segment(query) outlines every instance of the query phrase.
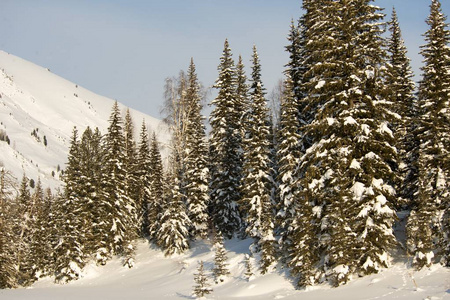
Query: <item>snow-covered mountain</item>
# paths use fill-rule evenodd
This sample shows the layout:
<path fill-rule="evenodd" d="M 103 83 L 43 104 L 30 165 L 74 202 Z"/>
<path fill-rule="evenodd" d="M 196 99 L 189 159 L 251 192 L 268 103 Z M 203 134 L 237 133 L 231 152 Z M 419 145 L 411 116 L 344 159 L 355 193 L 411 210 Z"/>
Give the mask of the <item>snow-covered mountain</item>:
<path fill-rule="evenodd" d="M 98 127 L 102 133 L 106 133 L 109 117 L 114 100 L 98 95 L 83 88 L 54 74 L 48 69 L 36 65 L 13 55 L 0 51 L 0 141 L 0 158 L 0 165 L 11 171 L 19 181 L 24 173 L 31 179 L 35 181 L 40 177 L 44 187 L 56 188 L 60 185 L 60 170 L 65 168 L 73 127 L 77 126 L 80 136 L 87 126 L 93 128 Z M 150 132 L 155 131 L 163 146 L 169 138 L 169 134 L 160 120 L 134 110 L 130 109 L 135 124 L 136 140 L 142 123 L 143 118 Z M 127 109 L 124 105 L 119 104 L 123 112 Z"/>

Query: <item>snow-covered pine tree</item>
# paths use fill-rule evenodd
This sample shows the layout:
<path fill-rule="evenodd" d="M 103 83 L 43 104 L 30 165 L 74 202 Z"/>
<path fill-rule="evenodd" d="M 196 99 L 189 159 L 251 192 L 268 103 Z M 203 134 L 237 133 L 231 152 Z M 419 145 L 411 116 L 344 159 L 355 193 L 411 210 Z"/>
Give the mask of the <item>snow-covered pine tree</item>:
<path fill-rule="evenodd" d="M 210 172 L 211 176 L 210 187 L 210 206 L 215 226 L 221 230 L 226 238 L 231 238 L 233 234 L 240 230 L 241 222 L 238 206 L 238 202 L 240 198 L 239 186 L 242 175 L 241 172 L 242 168 L 240 158 L 241 145 L 239 143 L 241 139 L 241 124 L 240 111 L 242 108 L 236 95 L 237 85 L 236 80 L 236 71 L 228 41 L 226 39 L 223 52 L 218 69 L 219 75 L 214 87 L 219 89 L 218 96 L 211 102 L 214 107 L 210 117 L 211 130 L 210 139 L 210 148 L 209 152 L 210 160 Z"/>
<path fill-rule="evenodd" d="M 214 243 L 213 247 L 214 251 L 214 265 L 213 272 L 216 284 L 225 280 L 226 276 L 230 275 L 230 272 L 228 268 L 227 257 L 227 252 L 224 246 L 224 242 L 222 233 L 217 229 L 214 236 Z"/>
<path fill-rule="evenodd" d="M 78 130 L 74 127 L 71 142 L 71 146 L 69 152 L 67 165 L 64 177 L 65 187 L 61 205 L 56 206 L 59 208 L 55 217 L 58 221 L 60 227 L 59 232 L 59 240 L 55 248 L 55 280 L 60 283 L 65 283 L 71 280 L 78 279 L 86 263 L 86 255 L 84 251 L 85 239 L 85 229 L 82 224 L 86 221 L 85 207 L 83 207 L 82 199 L 80 196 L 82 187 L 79 181 L 82 177 L 80 159 L 80 152 Z"/>
<path fill-rule="evenodd" d="M 206 238 L 208 234 L 208 212 L 209 192 L 208 183 L 209 179 L 208 158 L 208 149 L 205 131 L 204 118 L 201 114 L 202 107 L 201 102 L 200 88 L 193 59 L 191 57 L 191 62 L 188 71 L 188 80 L 185 101 L 188 108 L 189 116 L 186 120 L 185 128 L 184 166 L 184 178 L 185 184 L 184 189 L 187 203 L 188 215 L 192 223 L 191 234 L 193 238 Z"/>
<path fill-rule="evenodd" d="M 250 110 L 248 118 L 247 132 L 243 142 L 244 147 L 243 180 L 242 178 L 241 189 L 242 198 L 240 202 L 239 201 L 241 212 L 245 219 L 247 235 L 255 239 L 256 250 L 261 253 L 261 269 L 264 274 L 271 264 L 275 261 L 274 240 L 273 231 L 274 227 L 273 220 L 274 219 L 271 195 L 271 190 L 273 186 L 273 180 L 271 176 L 270 143 L 269 139 L 270 135 L 270 129 L 268 125 L 268 108 L 267 108 L 263 85 L 261 79 L 261 66 L 255 45 L 253 51 L 253 62 Z"/>
<path fill-rule="evenodd" d="M 81 226 L 84 236 L 84 240 L 83 244 L 86 256 L 96 253 L 97 250 L 102 247 L 102 241 L 105 237 L 100 228 L 103 216 L 99 209 L 100 196 L 102 187 L 101 182 L 103 163 L 102 136 L 98 128 L 94 131 L 88 126 L 84 131 L 81 138 L 78 149 L 78 159 L 80 176 L 76 179 L 78 182 L 78 204 L 80 208 L 77 211 L 78 218 L 83 220 Z"/>
<path fill-rule="evenodd" d="M 144 119 L 141 126 L 140 137 L 138 148 L 137 161 L 139 168 L 137 168 L 138 182 L 137 188 L 137 192 L 138 200 L 136 201 L 137 209 L 137 213 L 140 227 L 139 232 L 141 237 L 145 237 L 148 236 L 149 220 L 149 208 L 150 200 L 152 196 L 151 193 L 150 188 L 152 177 L 151 165 L 150 148 L 150 144 L 147 127 Z"/>
<path fill-rule="evenodd" d="M 252 264 L 250 255 L 249 254 L 245 254 L 245 260 L 244 258 L 245 268 L 245 274 L 244 272 L 245 277 L 249 282 L 251 279 L 254 275 L 252 268 Z"/>
<path fill-rule="evenodd" d="M 163 194 L 164 190 L 163 171 L 162 160 L 160 152 L 158 143 L 155 132 L 153 132 L 150 149 L 150 170 L 151 178 L 149 182 L 149 194 L 150 196 L 148 204 L 148 222 L 149 226 L 148 231 L 151 238 L 154 239 L 157 231 L 160 227 L 161 224 L 159 223 L 162 212 L 163 214 L 164 198 Z"/>
<path fill-rule="evenodd" d="M 17 238 L 14 234 L 13 229 L 13 211 L 11 203 L 13 198 L 11 193 L 15 186 L 15 180 L 9 172 L 8 172 L 2 167 L 0 170 L 0 267 L 0 289 L 15 288 L 17 285 L 17 277 L 15 252 Z"/>
<path fill-rule="evenodd" d="M 40 178 L 39 178 L 35 187 L 34 192 L 31 196 L 33 205 L 32 224 L 31 223 L 33 237 L 30 246 L 30 250 L 31 256 L 30 258 L 33 262 L 33 271 L 36 275 L 36 280 L 39 278 L 46 266 L 47 261 L 46 260 L 47 252 L 48 248 L 46 246 L 50 241 L 47 239 L 48 237 L 45 226 L 48 220 L 48 206 L 46 206 L 44 192 Z"/>
<path fill-rule="evenodd" d="M 295 207 L 296 203 L 294 197 L 296 189 L 297 166 L 301 155 L 301 148 L 299 143 L 301 139 L 299 132 L 300 128 L 298 99 L 295 93 L 299 91 L 294 82 L 297 82 L 297 87 L 300 83 L 300 79 L 298 75 L 300 60 L 299 53 L 299 31 L 292 21 L 290 32 L 288 39 L 290 43 L 286 48 L 290 56 L 290 60 L 287 65 L 286 76 L 284 83 L 284 87 L 280 105 L 280 121 L 278 133 L 278 157 L 279 161 L 277 181 L 279 185 L 278 193 L 279 197 L 276 220 L 276 231 L 280 236 L 280 243 L 283 249 L 291 243 L 290 238 L 290 232 L 293 230 L 292 223 L 296 215 Z"/>
<path fill-rule="evenodd" d="M 437 0 L 431 0 L 431 11 L 427 21 L 430 29 L 424 34 L 426 43 L 422 48 L 421 53 L 424 58 L 423 74 L 419 87 L 419 125 L 416 132 L 420 141 L 418 168 L 419 172 L 418 191 L 414 203 L 414 208 L 410 216 L 407 227 L 408 233 L 408 249 L 414 256 L 413 264 L 419 269 L 432 263 L 435 252 L 441 255 L 444 264 L 449 265 L 449 224 L 448 220 L 450 203 L 450 100 L 450 32 L 447 28 L 446 17 L 442 12 L 441 3 Z"/>
<path fill-rule="evenodd" d="M 125 137 L 123 130 L 123 124 L 117 101 L 113 106 L 109 122 L 111 122 L 104 140 L 104 144 L 106 149 L 103 175 L 102 182 L 101 210 L 104 215 L 104 225 L 103 232 L 105 232 L 105 249 L 99 249 L 98 254 L 99 258 L 110 253 L 119 255 L 123 255 L 125 259 L 124 263 L 131 267 L 133 264 L 134 247 L 133 243 L 136 236 L 136 205 L 133 199 L 129 195 L 129 188 L 127 180 L 126 157 Z"/>
<path fill-rule="evenodd" d="M 205 273 L 204 266 L 204 262 L 200 260 L 199 265 L 197 271 L 198 272 L 194 274 L 194 281 L 195 283 L 193 291 L 193 296 L 197 298 L 195 299 L 203 298 L 204 296 L 209 294 L 213 291 L 209 284 L 207 275 Z"/>
<path fill-rule="evenodd" d="M 417 138 L 414 134 L 416 125 L 417 105 L 414 95 L 415 84 L 412 79 L 413 75 L 410 64 L 410 60 L 407 56 L 407 51 L 403 41 L 397 15 L 395 8 L 393 8 L 391 21 L 389 23 L 389 28 L 391 35 L 388 41 L 388 60 L 386 66 L 385 84 L 386 92 L 386 100 L 392 105 L 394 114 L 390 125 L 394 133 L 397 148 L 401 161 L 399 168 L 401 175 L 401 182 L 398 187 L 398 195 L 395 207 L 399 209 L 409 207 L 410 203 L 417 188 L 417 168 L 414 164 L 417 159 Z"/>
<path fill-rule="evenodd" d="M 138 207 L 142 207 L 141 206 L 139 195 L 139 170 L 142 166 L 138 165 L 138 155 L 136 145 L 134 138 L 134 126 L 131 114 L 129 109 L 127 108 L 124 125 L 125 149 L 125 161 L 127 193 L 131 201 L 130 203 L 134 205 L 134 213 L 131 213 L 130 216 L 133 220 L 133 224 L 129 224 L 130 227 L 134 226 L 136 231 L 135 239 L 139 233 L 140 229 L 140 225 L 138 219 Z"/>
<path fill-rule="evenodd" d="M 393 186 L 395 180 L 396 150 L 393 144 L 393 135 L 388 126 L 392 113 L 384 103 L 380 73 L 380 66 L 384 57 L 382 45 L 379 8 L 372 5 L 370 0 L 351 1 L 323 1 L 319 11 L 312 1 L 309 8 L 312 18 L 305 23 L 308 57 L 305 87 L 307 94 L 305 98 L 308 121 L 305 127 L 305 137 L 310 138 L 312 143 L 301 160 L 301 177 L 299 184 L 303 189 L 302 196 L 313 205 L 312 211 L 320 230 L 319 239 L 324 259 L 324 269 L 330 282 L 339 285 L 346 282 L 354 272 L 366 274 L 375 272 L 389 264 L 389 251 L 395 242 L 392 229 L 396 214 L 391 208 L 395 193 Z M 340 17 L 329 18 L 330 14 Z"/>
<path fill-rule="evenodd" d="M 189 230 L 191 224 L 186 212 L 186 206 L 183 200 L 184 196 L 180 191 L 180 185 L 178 175 L 176 171 L 178 167 L 172 162 L 172 169 L 166 176 L 164 188 L 164 202 L 160 216 L 158 221 L 159 227 L 156 232 L 156 243 L 165 251 L 165 255 L 168 256 L 182 253 L 189 248 Z"/>

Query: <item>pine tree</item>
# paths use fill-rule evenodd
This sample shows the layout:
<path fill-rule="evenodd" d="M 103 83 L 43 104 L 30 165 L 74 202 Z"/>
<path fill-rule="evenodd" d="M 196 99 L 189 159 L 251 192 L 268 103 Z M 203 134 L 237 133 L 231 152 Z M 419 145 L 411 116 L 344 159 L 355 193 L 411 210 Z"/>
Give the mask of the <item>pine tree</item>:
<path fill-rule="evenodd" d="M 30 245 L 30 249 L 31 255 L 30 259 L 34 262 L 33 266 L 34 272 L 38 280 L 38 274 L 41 274 L 46 267 L 46 251 L 48 250 L 46 246 L 49 242 L 47 234 L 46 235 L 45 221 L 48 217 L 48 212 L 45 200 L 44 192 L 40 178 L 39 178 L 32 196 L 32 202 L 34 207 L 33 212 L 31 225 L 33 238 Z"/>
<path fill-rule="evenodd" d="M 84 238 L 83 245 L 87 256 L 96 253 L 98 249 L 102 247 L 101 242 L 106 238 L 102 235 L 101 226 L 103 220 L 103 216 L 98 206 L 101 200 L 101 194 L 102 188 L 101 183 L 103 167 L 102 135 L 97 127 L 94 132 L 90 127 L 87 127 L 82 135 L 78 150 L 78 159 L 80 176 L 77 179 L 77 192 L 79 197 L 78 204 L 80 208 L 76 210 L 78 217 L 83 220 L 80 225 L 84 234 Z"/>
<path fill-rule="evenodd" d="M 197 298 L 202 298 L 206 295 L 210 294 L 213 291 L 208 282 L 208 278 L 205 273 L 203 261 L 199 261 L 199 266 L 197 270 L 197 273 L 194 274 L 194 278 L 195 284 L 193 292 L 193 296 Z"/>
<path fill-rule="evenodd" d="M 161 224 L 159 222 L 161 218 L 161 214 L 163 213 L 164 202 L 164 198 L 163 194 L 164 190 L 163 171 L 162 161 L 157 139 L 155 133 L 153 133 L 150 149 L 150 167 L 151 179 L 149 182 L 149 192 L 150 196 L 148 204 L 148 222 L 149 226 L 148 230 L 151 238 L 155 238 L 156 233 L 159 228 Z"/>
<path fill-rule="evenodd" d="M 79 278 L 86 263 L 86 256 L 84 250 L 85 240 L 85 229 L 82 224 L 87 220 L 82 205 L 82 199 L 80 196 L 82 186 L 78 183 L 81 177 L 80 151 L 78 132 L 74 127 L 68 158 L 68 162 L 64 177 L 65 189 L 63 198 L 56 216 L 61 227 L 60 230 L 59 240 L 55 248 L 56 261 L 55 264 L 56 281 L 62 283 Z"/>
<path fill-rule="evenodd" d="M 249 282 L 254 275 L 254 274 L 252 270 L 252 265 L 250 255 L 246 254 L 245 257 L 245 271 L 244 275 Z"/>
<path fill-rule="evenodd" d="M 119 255 L 123 255 L 125 259 L 124 263 L 131 267 L 133 264 L 134 247 L 133 243 L 136 236 L 136 205 L 134 201 L 129 195 L 128 177 L 126 165 L 126 155 L 125 138 L 123 130 L 123 124 L 119 109 L 118 103 L 116 101 L 113 106 L 110 118 L 110 125 L 108 128 L 108 132 L 105 137 L 105 145 L 106 149 L 105 158 L 105 166 L 104 175 L 102 179 L 103 190 L 102 191 L 101 210 L 104 215 L 109 217 L 104 220 L 103 232 L 106 239 L 104 240 L 105 246 L 98 250 L 98 255 L 101 260 L 110 253 Z"/>
<path fill-rule="evenodd" d="M 226 39 L 219 67 L 219 76 L 214 87 L 219 89 L 218 95 L 212 102 L 214 109 L 211 114 L 210 120 L 211 128 L 209 157 L 210 155 L 210 172 L 211 176 L 210 187 L 210 204 L 213 220 L 216 227 L 221 229 L 225 237 L 230 238 L 241 228 L 241 219 L 237 203 L 240 198 L 239 186 L 241 178 L 241 169 L 240 152 L 243 147 L 239 144 L 241 133 L 239 109 L 240 104 L 236 96 L 236 71 L 228 41 Z"/>
<path fill-rule="evenodd" d="M 11 175 L 3 167 L 0 170 L 0 289 L 15 288 L 17 285 L 17 276 L 15 254 L 15 244 L 16 238 L 13 231 L 13 211 L 11 206 L 12 198 L 11 191 L 14 187 L 14 180 Z"/>
<path fill-rule="evenodd" d="M 448 227 L 448 221 L 450 197 L 449 189 L 450 185 L 450 129 L 449 125 L 450 111 L 450 50 L 449 46 L 450 36 L 446 19 L 442 12 L 441 5 L 438 0 L 431 0 L 431 11 L 427 21 L 429 29 L 425 34 L 426 43 L 422 48 L 421 53 L 424 58 L 423 76 L 419 86 L 419 125 L 416 132 L 420 142 L 418 165 L 419 176 L 417 196 L 407 225 L 409 250 L 414 256 L 413 264 L 419 269 L 432 263 L 434 252 L 442 254 L 443 264 L 449 264 L 448 250 L 449 246 Z"/>
<path fill-rule="evenodd" d="M 156 243 L 165 251 L 165 255 L 168 256 L 175 254 L 180 254 L 189 248 L 189 229 L 191 225 L 190 221 L 186 213 L 186 206 L 183 200 L 183 196 L 180 190 L 179 178 L 174 170 L 176 170 L 176 165 L 166 177 L 164 189 L 164 204 L 158 221 L 159 227 L 156 233 Z"/>
<path fill-rule="evenodd" d="M 258 244 L 257 251 L 261 251 L 262 267 L 263 274 L 268 268 L 275 260 L 274 254 L 273 219 L 273 209 L 271 195 L 271 190 L 273 186 L 271 175 L 270 146 L 270 129 L 268 125 L 268 111 L 264 94 L 264 89 L 261 80 L 261 68 L 256 48 L 255 46 L 253 49 L 253 64 L 250 112 L 247 136 L 244 140 L 244 156 L 242 190 L 242 198 L 240 202 L 241 214 L 245 217 L 246 229 L 246 233 L 251 237 L 255 239 L 255 244 Z"/>
<path fill-rule="evenodd" d="M 301 195 L 311 206 L 310 211 L 305 213 L 314 217 L 311 223 L 314 227 L 311 232 L 317 231 L 324 263 L 323 268 L 330 282 L 336 285 L 344 284 L 354 272 L 366 274 L 376 272 L 382 267 L 387 267 L 389 262 L 389 251 L 395 242 L 392 229 L 395 216 L 392 206 L 395 196 L 393 185 L 396 179 L 394 169 L 397 163 L 392 131 L 388 126 L 392 115 L 391 107 L 384 105 L 380 67 L 385 56 L 382 45 L 379 8 L 370 4 L 370 0 L 351 1 L 323 1 L 319 10 L 312 1 L 307 2 L 309 19 L 304 21 L 308 43 L 305 45 L 308 57 L 303 88 L 307 92 L 303 102 L 308 104 L 302 110 L 308 121 L 304 128 L 304 138 L 310 146 L 300 162 L 301 176 L 298 184 L 302 191 Z M 330 14 L 340 17 L 329 18 Z"/>
<path fill-rule="evenodd" d="M 193 59 L 191 61 L 188 72 L 188 83 L 186 97 L 187 107 L 189 107 L 189 117 L 187 120 L 185 135 L 184 161 L 185 167 L 184 179 L 186 183 L 185 188 L 185 192 L 187 201 L 188 215 L 191 221 L 192 225 L 191 233 L 193 237 L 206 238 L 208 234 L 208 213 L 207 211 L 209 199 L 209 191 L 208 187 L 209 173 L 207 157 L 208 153 L 204 123 L 204 119 L 201 114 L 201 105 L 200 88 Z"/>
<path fill-rule="evenodd" d="M 139 167 L 137 170 L 137 176 L 138 180 L 137 189 L 137 213 L 140 226 L 140 236 L 144 237 L 148 235 L 149 223 L 149 210 L 150 200 L 152 196 L 150 189 L 152 177 L 150 150 L 150 143 L 147 128 L 144 119 L 141 126 L 140 139 L 139 145 L 138 147 L 137 164 Z"/>
<path fill-rule="evenodd" d="M 403 41 L 399 24 L 395 9 L 392 10 L 392 18 L 388 25 L 391 32 L 391 36 L 388 40 L 388 58 L 387 69 L 385 77 L 386 96 L 386 100 L 390 102 L 393 107 L 392 111 L 396 115 L 392 118 L 391 127 L 394 134 L 397 148 L 400 155 L 401 162 L 400 169 L 402 182 L 398 189 L 399 203 L 394 203 L 397 208 L 408 207 L 417 189 L 417 168 L 414 164 L 417 158 L 417 139 L 414 135 L 416 125 L 415 122 L 417 111 L 417 106 L 414 94 L 415 84 L 412 79 L 413 75 L 410 65 L 410 61 L 406 55 L 406 48 Z"/>
<path fill-rule="evenodd" d="M 226 262 L 227 258 L 227 252 L 224 246 L 223 236 L 220 231 L 215 231 L 214 244 L 213 246 L 214 250 L 214 265 L 213 272 L 215 279 L 215 283 L 223 282 L 230 273 L 228 267 L 228 263 Z"/>

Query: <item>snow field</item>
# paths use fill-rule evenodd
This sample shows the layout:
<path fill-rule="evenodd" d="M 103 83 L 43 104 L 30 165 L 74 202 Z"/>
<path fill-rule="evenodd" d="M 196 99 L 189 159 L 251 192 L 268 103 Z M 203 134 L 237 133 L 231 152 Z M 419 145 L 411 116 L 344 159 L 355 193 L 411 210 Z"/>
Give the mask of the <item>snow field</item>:
<path fill-rule="evenodd" d="M 407 262 L 403 261 L 394 262 L 391 268 L 383 270 L 378 274 L 355 279 L 343 286 L 334 288 L 326 284 L 315 286 L 302 290 L 295 290 L 288 274 L 280 268 L 269 274 L 260 275 L 256 269 L 254 259 L 253 266 L 254 278 L 249 281 L 245 278 L 245 254 L 249 252 L 251 240 L 239 240 L 235 239 L 224 242 L 228 253 L 228 261 L 231 274 L 224 282 L 215 285 L 211 272 L 214 260 L 211 240 L 195 242 L 192 249 L 181 255 L 165 257 L 161 251 L 146 241 L 139 241 L 135 267 L 130 269 L 122 266 L 122 260 L 118 258 L 112 260 L 105 266 L 88 265 L 83 272 L 83 278 L 65 285 L 53 284 L 53 278 L 43 278 L 30 288 L 21 288 L 13 290 L 0 290 L 0 300 L 22 300 L 26 299 L 43 300 L 62 299 L 66 300 L 121 299 L 195 299 L 192 295 L 194 283 L 194 275 L 197 271 L 198 261 L 204 261 L 206 269 L 213 292 L 205 299 L 247 299 L 251 300 L 276 299 L 312 299 L 316 300 L 343 299 L 349 300 L 354 299 L 372 300 L 379 299 L 397 299 L 414 300 L 431 299 L 435 300 L 450 299 L 450 270 L 439 265 L 434 265 L 417 272 L 407 267 Z"/>

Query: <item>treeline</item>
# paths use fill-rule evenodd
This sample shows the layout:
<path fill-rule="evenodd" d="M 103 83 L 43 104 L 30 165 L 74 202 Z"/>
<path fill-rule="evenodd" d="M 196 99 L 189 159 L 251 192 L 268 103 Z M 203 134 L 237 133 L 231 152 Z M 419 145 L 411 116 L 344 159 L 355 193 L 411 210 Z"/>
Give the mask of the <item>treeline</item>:
<path fill-rule="evenodd" d="M 150 143 L 143 123 L 139 144 L 134 141 L 132 120 L 128 112 L 123 121 L 116 102 L 113 108 L 106 136 L 87 128 L 80 139 L 74 129 L 65 177 L 65 191 L 54 197 L 48 196 L 48 211 L 40 213 L 31 209 L 40 201 L 20 200 L 26 189 L 22 188 L 16 201 L 2 201 L 0 248 L 0 288 L 27 284 L 44 274 L 54 274 L 57 280 L 63 282 L 77 278 L 85 265 L 93 259 L 102 265 L 115 254 L 123 257 L 125 265 L 132 267 L 136 238 L 146 237 L 161 247 L 167 255 L 186 251 L 191 240 L 207 238 L 213 232 L 220 237 L 253 238 L 251 253 L 258 260 L 261 273 L 269 272 L 278 261 L 289 268 L 299 288 L 324 282 L 338 286 L 357 276 L 374 273 L 388 266 L 400 243 L 412 257 L 412 265 L 418 269 L 439 262 L 449 267 L 450 127 L 450 35 L 438 0 L 432 0 L 425 45 L 420 50 L 424 58 L 422 77 L 417 91 L 395 11 L 387 24 L 391 35 L 384 37 L 384 14 L 368 0 L 341 1 L 329 0 L 303 0 L 304 15 L 291 25 L 286 50 L 289 54 L 280 106 L 279 122 L 274 122 L 267 106 L 258 53 L 254 46 L 249 79 L 245 73 L 242 57 L 235 63 L 228 41 L 224 45 L 215 86 L 218 91 L 209 120 L 211 131 L 208 138 L 201 113 L 203 94 L 192 59 L 187 72 L 166 81 L 166 120 L 172 131 L 171 152 L 168 165 L 164 172 L 155 136 Z M 398 241 L 393 230 L 400 211 L 407 216 L 406 241 Z M 10 216 L 21 216 L 31 224 L 18 229 Z M 30 249 L 35 244 L 41 247 L 39 251 L 19 252 L 15 247 Z M 38 227 L 39 214 L 46 220 Z M 39 231 L 47 236 L 35 240 Z M 2 199 L 9 199 L 7 194 L 2 191 Z M 29 208 L 19 208 L 22 202 Z M 38 252 L 43 258 L 33 258 Z"/>

